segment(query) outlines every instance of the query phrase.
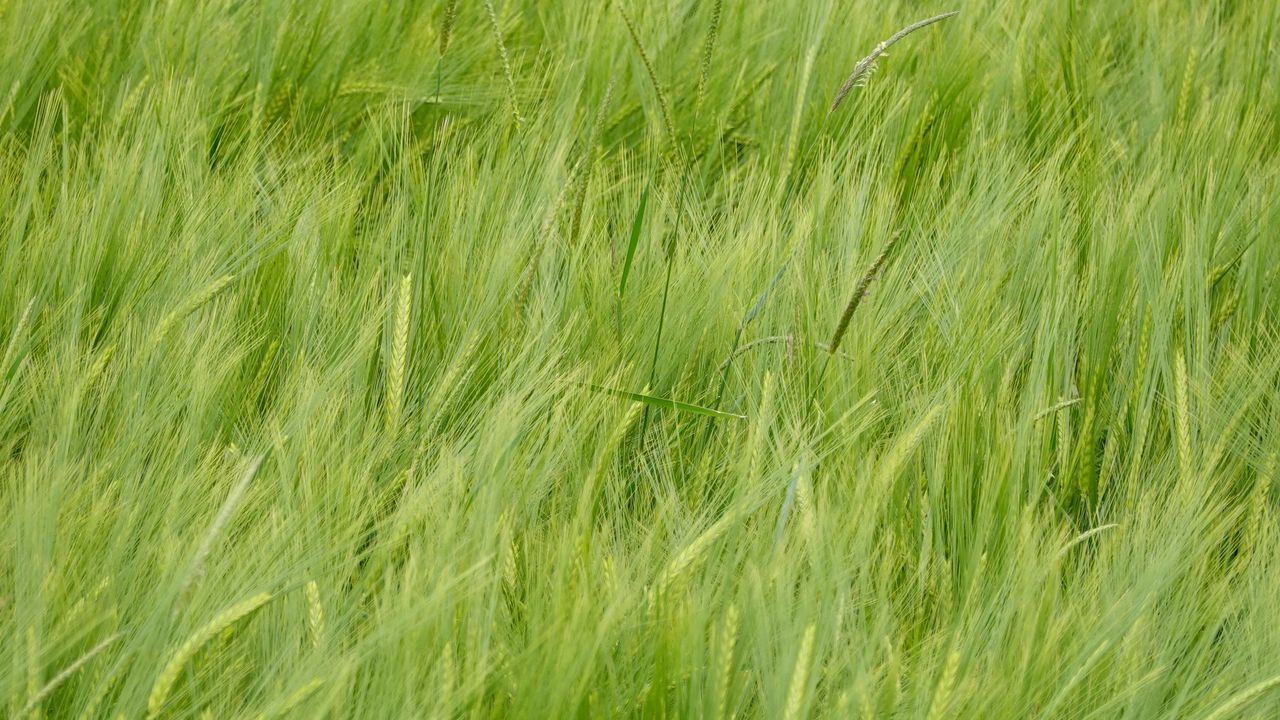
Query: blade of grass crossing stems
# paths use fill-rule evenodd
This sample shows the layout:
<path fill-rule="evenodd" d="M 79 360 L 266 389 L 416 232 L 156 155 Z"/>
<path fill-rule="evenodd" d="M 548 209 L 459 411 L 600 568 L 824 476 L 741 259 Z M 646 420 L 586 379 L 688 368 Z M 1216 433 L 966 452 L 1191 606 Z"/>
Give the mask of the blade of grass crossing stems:
<path fill-rule="evenodd" d="M 593 384 L 583 384 L 588 388 L 595 391 L 642 403 L 649 407 L 655 407 L 715 418 L 745 420 L 747 416 L 722 411 L 676 400 L 641 393 L 637 393 Z"/>
<path fill-rule="evenodd" d="M 677 197 L 676 220 L 675 228 L 670 240 L 665 245 L 665 271 L 663 292 L 648 380 L 648 386 L 653 387 L 656 380 L 656 372 L 670 291 L 672 272 L 674 261 L 675 242 L 679 235 L 683 215 L 680 201 Z M 646 433 L 649 416 L 648 407 L 646 407 L 641 426 L 641 436 Z"/>
<path fill-rule="evenodd" d="M 711 406 L 712 409 L 718 410 L 722 402 L 727 385 L 727 379 L 732 361 L 740 346 L 746 327 L 760 312 L 774 289 L 785 272 L 795 253 L 794 248 L 773 276 L 768 284 L 745 313 L 736 330 L 728 361 L 722 366 L 716 395 Z M 709 441 L 712 427 L 709 423 L 703 435 L 702 445 L 704 448 Z"/>
<path fill-rule="evenodd" d="M 617 298 L 617 339 L 621 344 L 622 336 L 622 316 L 623 304 L 627 283 L 632 267 L 642 228 L 650 190 L 650 185 L 646 185 L 639 202 L 632 224 L 620 277 Z"/>

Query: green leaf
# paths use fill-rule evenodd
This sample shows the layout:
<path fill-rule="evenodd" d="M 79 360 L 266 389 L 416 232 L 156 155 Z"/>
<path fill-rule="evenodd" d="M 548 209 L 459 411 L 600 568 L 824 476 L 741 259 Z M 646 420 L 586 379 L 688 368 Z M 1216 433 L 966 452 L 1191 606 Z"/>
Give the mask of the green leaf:
<path fill-rule="evenodd" d="M 624 295 L 628 278 L 630 274 L 643 225 L 644 216 L 651 186 L 646 185 L 641 197 L 632 225 L 628 244 L 620 278 L 618 294 L 620 302 Z"/>
<path fill-rule="evenodd" d="M 583 386 L 598 392 L 612 395 L 659 408 L 673 409 L 682 412 L 718 418 L 746 420 L 746 416 L 721 411 L 685 402 L 591 384 L 583 384 Z"/>

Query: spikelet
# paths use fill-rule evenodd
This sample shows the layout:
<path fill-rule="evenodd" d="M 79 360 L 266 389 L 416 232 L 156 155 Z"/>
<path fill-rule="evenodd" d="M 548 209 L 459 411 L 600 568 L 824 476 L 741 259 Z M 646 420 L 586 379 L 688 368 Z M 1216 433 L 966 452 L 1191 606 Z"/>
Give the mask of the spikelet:
<path fill-rule="evenodd" d="M 1228 447 L 1247 417 L 1249 412 L 1261 394 L 1266 389 L 1264 385 L 1249 393 L 1249 395 L 1237 403 L 1237 408 L 1220 432 L 1217 440 L 1204 458 L 1203 469 L 1204 473 L 1211 473 L 1226 455 Z"/>
<path fill-rule="evenodd" d="M 1186 122 L 1192 90 L 1197 70 L 1197 48 L 1193 46 L 1189 51 L 1178 99 L 1175 118 L 1176 123 L 1180 127 Z"/>
<path fill-rule="evenodd" d="M 1175 357 L 1174 369 L 1175 417 L 1178 457 L 1183 479 L 1188 479 L 1192 471 L 1191 437 L 1187 371 L 1185 359 L 1181 351 L 1178 351 Z"/>
<path fill-rule="evenodd" d="M 816 631 L 816 624 L 810 624 L 805 631 L 797 657 L 790 685 L 786 706 L 784 712 L 784 720 L 797 720 L 801 716 L 808 684 L 810 668 Z"/>
<path fill-rule="evenodd" d="M 455 665 L 455 655 L 452 641 L 448 641 L 445 645 L 440 660 L 440 672 L 441 692 L 440 704 L 444 709 L 449 714 L 452 703 L 453 692 L 457 684 L 457 671 Z"/>
<path fill-rule="evenodd" d="M 1233 696 L 1204 718 L 1204 720 L 1223 720 L 1230 717 L 1235 717 L 1238 712 L 1252 703 L 1264 694 L 1280 685 L 1280 676 L 1276 676 L 1248 688 Z"/>
<path fill-rule="evenodd" d="M 681 579 L 701 561 L 706 553 L 737 519 L 736 513 L 730 512 L 713 524 L 671 560 L 659 578 L 654 591 L 659 598 L 669 589 L 676 585 Z"/>
<path fill-rule="evenodd" d="M 133 84 L 133 88 L 122 102 L 117 113 L 117 117 L 123 120 L 129 118 L 136 109 L 149 82 L 150 76 L 145 74 L 140 80 Z"/>
<path fill-rule="evenodd" d="M 190 638 L 179 647 L 157 677 L 148 699 L 148 718 L 155 718 L 164 706 L 169 694 L 181 671 L 197 652 L 211 639 L 272 599 L 272 594 L 264 592 L 234 605 L 222 612 L 196 631 Z"/>
<path fill-rule="evenodd" d="M 1057 423 L 1056 451 L 1057 455 L 1057 473 L 1060 480 L 1065 482 L 1070 470 L 1070 459 L 1071 435 L 1068 413 L 1058 413 L 1056 417 Z"/>
<path fill-rule="evenodd" d="M 872 702 L 870 693 L 864 691 L 861 695 L 861 700 L 860 707 L 862 720 L 875 720 L 876 714 Z"/>
<path fill-rule="evenodd" d="M 126 667 L 130 666 L 126 663 L 117 663 L 105 678 L 95 675 L 96 679 L 93 684 L 93 689 L 79 716 L 79 720 L 93 720 L 99 716 L 98 710 L 103 700 Z"/>
<path fill-rule="evenodd" d="M 468 364 L 478 349 L 483 336 L 477 332 L 467 343 L 462 350 L 448 366 L 440 378 L 433 383 L 433 390 L 426 403 L 423 417 L 429 420 L 437 413 L 442 410 L 447 402 L 473 368 Z"/>
<path fill-rule="evenodd" d="M 277 710 L 271 715 L 274 717 L 283 717 L 303 702 L 313 693 L 323 685 L 324 681 L 320 678 L 314 678 L 293 692 Z"/>
<path fill-rule="evenodd" d="M 808 466 L 803 466 L 799 471 L 796 487 L 796 502 L 802 537 L 811 551 L 818 547 L 818 542 L 815 509 L 813 497 L 812 478 Z"/>
<path fill-rule="evenodd" d="M 18 715 L 23 716 L 36 709 L 39 705 L 50 693 L 80 670 L 97 655 L 121 637 L 120 633 L 115 633 L 105 639 L 89 650 L 57 674 L 38 691 L 32 694 L 26 705 Z"/>
<path fill-rule="evenodd" d="M 703 50 L 694 105 L 695 109 L 700 107 L 704 97 L 712 58 L 718 35 L 722 13 L 723 0 L 714 0 L 711 13 L 709 32 Z"/>
<path fill-rule="evenodd" d="M 508 99 L 510 103 L 512 115 L 517 125 L 522 125 L 524 121 L 518 103 L 513 71 L 497 15 L 491 0 L 484 0 L 485 9 L 494 34 L 507 86 Z"/>
<path fill-rule="evenodd" d="M 0 372 L 7 372 L 16 358 L 19 339 L 23 334 L 25 330 L 35 303 L 35 299 L 33 297 L 27 304 L 19 318 L 11 335 L 2 360 L 0 360 Z"/>
<path fill-rule="evenodd" d="M 310 580 L 305 587 L 305 593 L 308 609 L 308 626 L 313 646 L 317 648 L 321 646 L 325 633 L 325 623 L 324 612 L 318 585 L 315 580 Z"/>
<path fill-rule="evenodd" d="M 223 528 L 235 511 L 247 490 L 250 483 L 261 467 L 266 456 L 263 452 L 249 463 L 237 484 L 232 488 L 193 556 L 191 568 L 179 588 L 177 595 L 181 599 L 187 589 L 203 572 L 203 564 L 215 541 Z"/>
<path fill-rule="evenodd" d="M 1096 497 L 1101 503 L 1115 467 L 1121 442 L 1118 436 L 1121 420 L 1118 416 L 1107 433 L 1104 442 L 1103 455 L 1100 464 L 1097 480 Z"/>
<path fill-rule="evenodd" d="M 953 651 L 948 657 L 942 677 L 934 694 L 928 715 L 928 720 L 941 720 L 949 706 L 959 664 L 960 656 L 959 651 Z"/>
<path fill-rule="evenodd" d="M 89 368 L 85 375 L 83 382 L 83 389 L 88 390 L 93 388 L 101 378 L 114 355 L 116 347 L 114 343 L 107 346 Z"/>
<path fill-rule="evenodd" d="M 771 372 L 766 371 L 761 392 L 761 398 L 757 417 L 751 432 L 749 452 L 748 478 L 755 479 L 759 476 L 768 429 L 768 425 L 771 419 L 775 385 L 774 378 Z"/>
<path fill-rule="evenodd" d="M 153 350 L 167 335 L 181 321 L 204 305 L 212 300 L 235 281 L 235 274 L 227 274 L 217 279 L 198 294 L 166 315 L 157 326 L 150 340 L 150 346 Z"/>
<path fill-rule="evenodd" d="M 661 116 L 670 141 L 674 144 L 677 139 L 673 118 L 667 99 L 648 54 L 644 48 L 634 23 L 620 2 L 615 1 L 614 5 L 618 10 L 641 58 L 643 64 L 653 86 L 657 97 Z"/>
<path fill-rule="evenodd" d="M 403 410 L 408 341 L 412 303 L 412 273 L 407 273 L 400 279 L 391 346 L 391 352 L 387 378 L 387 420 L 389 428 L 393 433 L 399 430 Z"/>
<path fill-rule="evenodd" d="M 1258 477 L 1249 498 L 1247 538 L 1250 547 L 1260 551 L 1266 548 L 1264 535 L 1268 524 L 1268 504 L 1271 480 L 1269 477 Z"/>
<path fill-rule="evenodd" d="M 1214 317 L 1213 324 L 1215 329 L 1226 323 L 1237 310 L 1240 302 L 1240 294 L 1237 292 L 1231 292 L 1224 303 L 1220 306 Z"/>
<path fill-rule="evenodd" d="M 503 552 L 502 569 L 502 580 L 508 592 L 513 593 L 517 591 L 518 584 L 517 548 L 514 538 L 507 542 Z M 611 570 L 610 558 L 606 558 L 606 571 Z M 611 578 L 606 577 L 607 581 Z"/>
<path fill-rule="evenodd" d="M 581 223 L 581 217 L 587 191 L 596 161 L 598 140 L 602 130 L 608 110 L 611 105 L 615 82 L 612 78 L 607 86 L 583 150 L 582 171 L 574 174 L 573 182 L 573 205 L 569 225 L 569 239 L 572 243 L 578 239 Z"/>
<path fill-rule="evenodd" d="M 922 438 L 942 413 L 944 405 L 939 403 L 926 412 L 909 431 L 902 435 L 898 439 L 878 464 L 876 475 L 877 482 L 888 482 L 896 476 Z"/>
<path fill-rule="evenodd" d="M 254 392 L 261 393 L 264 388 L 271 367 L 279 348 L 279 340 L 272 340 L 264 354 L 251 386 Z"/>
<path fill-rule="evenodd" d="M 1232 268 L 1240 258 L 1240 255 L 1233 259 L 1222 263 L 1213 268 L 1208 277 L 1207 285 L 1210 290 L 1213 290 Z"/>
<path fill-rule="evenodd" d="M 833 113 L 845 97 L 863 78 L 875 64 L 878 58 L 884 55 L 888 48 L 914 31 L 958 14 L 957 10 L 928 18 L 904 27 L 874 48 L 872 52 L 857 63 L 853 71 L 836 94 L 828 111 Z"/>
<path fill-rule="evenodd" d="M 727 611 L 723 625 L 718 666 L 718 676 L 715 700 L 716 704 L 713 718 L 726 718 L 728 695 L 732 682 L 735 647 L 739 623 L 738 610 L 736 605 L 731 604 Z"/>
<path fill-rule="evenodd" d="M 818 48 L 815 43 L 807 52 L 800 80 L 797 89 L 791 126 L 788 134 L 785 161 L 780 177 L 785 179 L 789 176 L 797 152 L 800 128 L 803 115 L 804 105 Z"/>
<path fill-rule="evenodd" d="M 439 54 L 442 58 L 446 53 L 450 42 L 458 8 L 458 0 L 447 0 L 440 36 L 439 50 Z"/>
<path fill-rule="evenodd" d="M 936 96 L 931 96 L 926 103 L 917 120 L 913 131 L 897 156 L 891 175 L 895 178 L 903 178 L 908 162 L 924 142 L 927 134 L 937 118 L 934 108 L 937 100 Z"/>
<path fill-rule="evenodd" d="M 891 236 L 889 241 L 857 284 L 849 300 L 837 325 L 827 349 L 829 355 L 834 355 L 837 351 L 854 313 L 866 295 L 871 284 L 876 278 L 890 257 L 902 234 L 902 230 L 897 230 Z"/>
<path fill-rule="evenodd" d="M 1141 388 L 1145 382 L 1151 339 L 1151 312 L 1148 308 L 1144 314 L 1142 326 L 1140 332 L 1138 348 L 1134 368 L 1134 382 L 1137 387 Z M 1142 393 L 1136 391 L 1133 395 L 1135 403 L 1135 412 Z"/>

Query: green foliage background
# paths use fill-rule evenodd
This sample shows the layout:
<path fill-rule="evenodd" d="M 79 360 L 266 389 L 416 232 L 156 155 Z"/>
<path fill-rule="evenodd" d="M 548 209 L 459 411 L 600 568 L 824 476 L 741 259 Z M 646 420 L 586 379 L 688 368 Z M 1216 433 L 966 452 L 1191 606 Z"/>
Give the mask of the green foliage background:
<path fill-rule="evenodd" d="M 0 700 L 8 717 L 545 717 L 1262 718 L 1280 714 L 1280 532 L 1274 487 L 1279 446 L 1280 3 L 1274 0 L 1186 2 L 774 0 L 363 2 L 348 0 L 2 0 L 0 14 Z M 900 26 L 954 8 L 962 13 L 900 41 L 834 113 L 827 106 L 857 61 Z M 854 287 L 897 230 L 903 234 L 833 356 L 826 347 Z"/>

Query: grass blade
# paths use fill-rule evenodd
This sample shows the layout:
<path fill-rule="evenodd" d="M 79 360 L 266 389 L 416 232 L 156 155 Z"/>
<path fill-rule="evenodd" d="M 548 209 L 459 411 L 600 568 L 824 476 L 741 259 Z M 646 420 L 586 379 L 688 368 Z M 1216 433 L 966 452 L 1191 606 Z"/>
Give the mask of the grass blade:
<path fill-rule="evenodd" d="M 642 403 L 652 407 L 670 409 L 682 412 L 717 418 L 745 420 L 746 416 L 722 411 L 676 400 L 646 394 L 627 391 L 593 384 L 584 384 L 584 386 L 595 391 Z"/>
<path fill-rule="evenodd" d="M 617 313 L 618 339 L 621 340 L 622 320 L 622 305 L 629 276 L 631 272 L 638 243 L 641 234 L 650 191 L 650 185 L 646 185 L 639 202 L 632 224 L 619 282 L 617 301 Z"/>

